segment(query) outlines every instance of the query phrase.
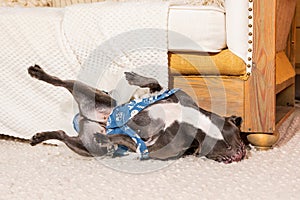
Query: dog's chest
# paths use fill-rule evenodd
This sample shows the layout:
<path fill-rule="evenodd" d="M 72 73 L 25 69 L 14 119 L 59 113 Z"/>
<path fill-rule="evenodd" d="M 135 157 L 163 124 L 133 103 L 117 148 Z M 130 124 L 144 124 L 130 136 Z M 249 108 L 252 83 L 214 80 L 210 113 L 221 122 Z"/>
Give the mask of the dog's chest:
<path fill-rule="evenodd" d="M 156 104 L 151 106 L 146 109 L 151 120 L 159 120 L 163 121 L 164 125 L 164 130 L 165 130 L 170 127 L 176 122 L 180 124 L 182 123 L 186 123 L 191 125 L 197 129 L 201 130 L 207 135 L 218 140 L 222 140 L 224 139 L 222 134 L 218 127 L 211 121 L 209 117 L 202 113 L 198 110 L 190 107 L 186 107 L 182 105 L 179 103 L 164 103 L 160 104 Z"/>

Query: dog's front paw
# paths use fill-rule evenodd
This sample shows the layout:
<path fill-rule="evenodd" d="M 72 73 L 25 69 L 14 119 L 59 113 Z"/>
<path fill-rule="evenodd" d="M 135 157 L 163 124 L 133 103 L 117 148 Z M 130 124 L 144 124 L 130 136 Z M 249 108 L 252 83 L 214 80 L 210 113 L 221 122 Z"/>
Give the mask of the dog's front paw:
<path fill-rule="evenodd" d="M 123 72 L 125 73 L 125 77 L 127 81 L 130 85 L 133 85 L 138 86 L 144 88 L 148 88 L 150 89 L 150 93 L 152 93 L 160 91 L 163 89 L 160 85 L 156 79 L 152 78 L 148 78 L 140 75 L 133 72 Z"/>
<path fill-rule="evenodd" d="M 34 146 L 46 140 L 46 138 L 44 133 L 36 133 L 30 140 L 30 145 Z"/>
<path fill-rule="evenodd" d="M 100 133 L 95 133 L 94 136 L 95 141 L 101 145 L 106 145 L 111 143 L 111 142 L 108 137 L 108 136 L 105 135 Z"/>
<path fill-rule="evenodd" d="M 33 65 L 35 66 L 31 66 L 28 68 L 28 72 L 30 76 L 37 79 L 41 79 L 41 78 L 45 73 L 42 68 L 38 65 Z"/>

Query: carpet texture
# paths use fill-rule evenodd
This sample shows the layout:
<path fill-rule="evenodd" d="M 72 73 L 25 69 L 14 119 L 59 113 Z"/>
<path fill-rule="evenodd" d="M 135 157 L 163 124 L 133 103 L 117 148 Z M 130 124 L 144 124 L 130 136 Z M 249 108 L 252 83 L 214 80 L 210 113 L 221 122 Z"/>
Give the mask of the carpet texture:
<path fill-rule="evenodd" d="M 289 132 L 280 141 L 274 149 L 267 151 L 259 151 L 251 150 L 249 158 L 241 162 L 227 165 L 201 158 L 187 157 L 171 161 L 140 161 L 136 159 L 136 155 L 131 155 L 125 158 L 105 159 L 86 158 L 76 155 L 63 145 L 54 146 L 48 145 L 39 145 L 33 148 L 28 143 L 5 140 L 0 140 L 1 157 L 0 162 L 0 199 L 89 199 L 212 199 L 300 199 L 300 126 L 300 108 L 298 107 L 294 113 L 280 128 L 280 132 Z"/>

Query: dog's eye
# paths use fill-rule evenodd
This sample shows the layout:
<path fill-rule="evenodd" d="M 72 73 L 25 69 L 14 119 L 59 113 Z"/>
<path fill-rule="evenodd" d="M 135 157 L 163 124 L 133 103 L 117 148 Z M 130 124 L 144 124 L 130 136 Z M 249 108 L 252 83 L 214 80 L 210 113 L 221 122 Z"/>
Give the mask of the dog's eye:
<path fill-rule="evenodd" d="M 228 142 L 224 141 L 227 148 L 227 150 L 231 150 L 232 148 L 232 147 Z"/>

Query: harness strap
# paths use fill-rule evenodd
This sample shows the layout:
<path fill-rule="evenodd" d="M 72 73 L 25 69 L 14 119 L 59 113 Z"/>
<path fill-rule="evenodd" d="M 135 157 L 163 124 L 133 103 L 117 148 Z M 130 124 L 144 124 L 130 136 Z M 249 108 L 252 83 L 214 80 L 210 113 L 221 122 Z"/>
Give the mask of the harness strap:
<path fill-rule="evenodd" d="M 137 152 L 139 155 L 140 159 L 145 159 L 149 158 L 149 153 L 147 147 L 145 143 L 139 135 L 127 125 L 128 121 L 134 117 L 137 114 L 149 106 L 172 95 L 176 93 L 180 89 L 171 89 L 173 90 L 168 90 L 161 94 L 153 96 L 146 98 L 133 100 L 128 103 L 115 107 L 108 118 L 106 126 L 106 135 L 118 134 L 122 134 L 127 135 L 137 144 Z M 80 115 L 79 113 L 74 116 L 73 123 L 73 127 L 78 133 L 80 130 L 79 123 Z M 85 118 L 88 120 L 90 119 Z"/>
<path fill-rule="evenodd" d="M 142 159 L 146 159 L 149 157 L 149 153 L 147 147 L 145 143 L 135 131 L 130 128 L 127 124 L 129 120 L 133 118 L 133 117 L 144 109 L 153 104 L 163 99 L 167 98 L 177 92 L 180 89 L 171 89 L 173 90 L 168 90 L 161 94 L 147 98 L 139 99 L 130 101 L 129 103 L 118 106 L 113 110 L 108 119 L 107 125 L 106 128 L 106 132 L 108 135 L 113 134 L 122 134 L 127 135 L 132 138 L 132 139 L 137 145 L 137 152 L 139 155 L 141 160 Z"/>

